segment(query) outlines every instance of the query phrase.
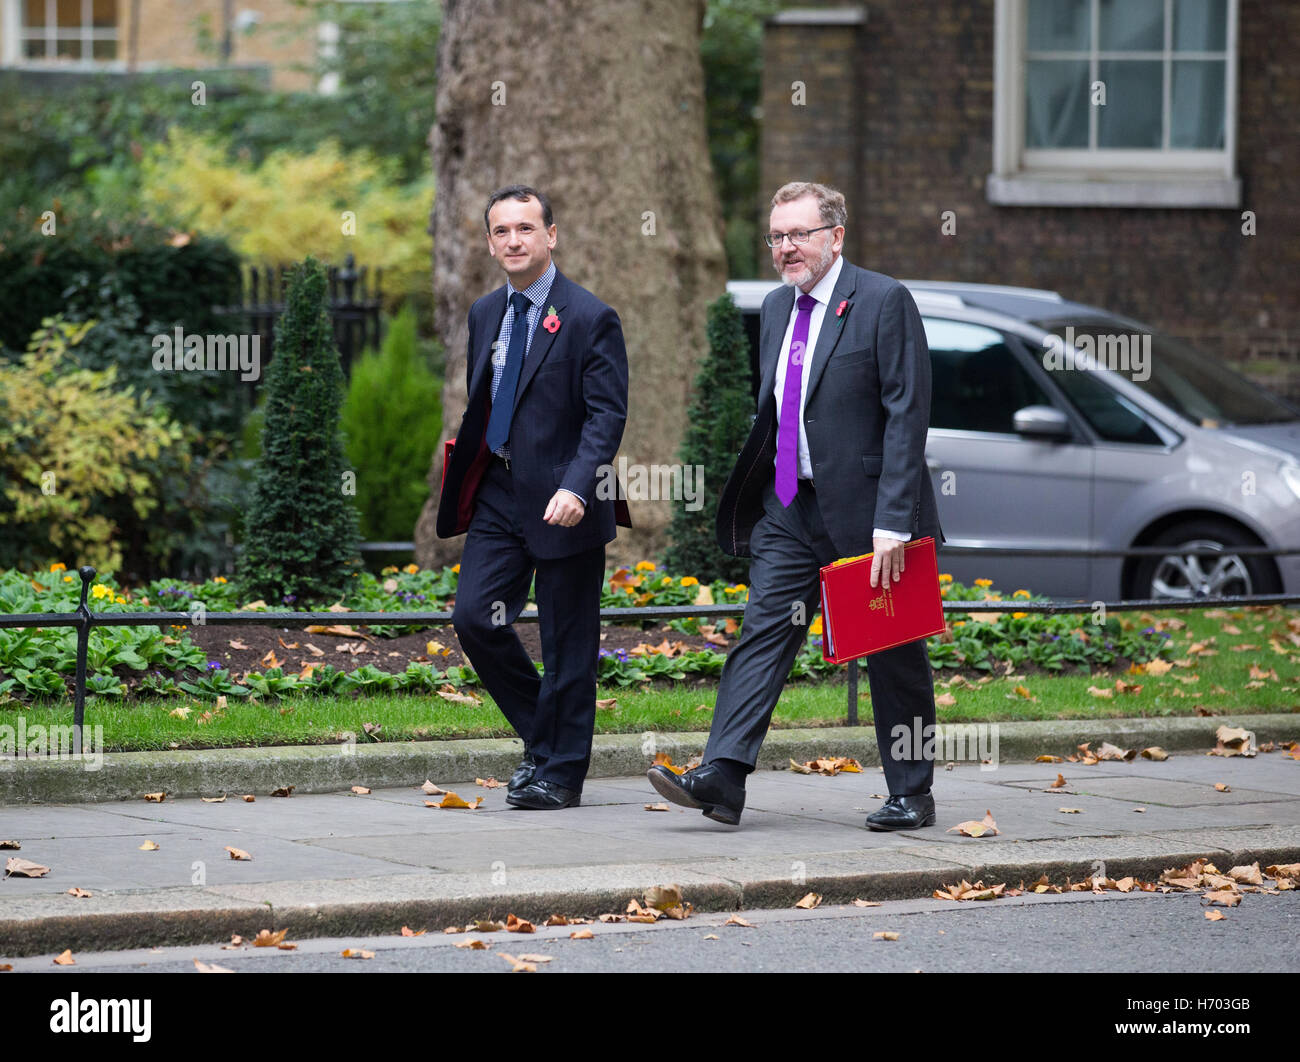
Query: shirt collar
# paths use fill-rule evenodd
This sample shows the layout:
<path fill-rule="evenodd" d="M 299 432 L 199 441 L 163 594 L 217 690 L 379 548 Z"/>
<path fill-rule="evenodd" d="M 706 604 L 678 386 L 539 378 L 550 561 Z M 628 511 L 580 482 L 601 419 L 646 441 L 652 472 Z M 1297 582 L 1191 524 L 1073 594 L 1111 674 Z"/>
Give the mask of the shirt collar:
<path fill-rule="evenodd" d="M 832 266 L 816 285 L 807 294 L 811 295 L 817 302 L 828 306 L 843 266 L 844 257 L 841 253 L 836 259 Z"/>
<path fill-rule="evenodd" d="M 547 270 L 534 282 L 522 291 L 532 306 L 539 307 L 545 302 L 556 274 L 556 268 L 553 259 L 548 265 Z M 518 291 L 507 277 L 507 300 Z"/>

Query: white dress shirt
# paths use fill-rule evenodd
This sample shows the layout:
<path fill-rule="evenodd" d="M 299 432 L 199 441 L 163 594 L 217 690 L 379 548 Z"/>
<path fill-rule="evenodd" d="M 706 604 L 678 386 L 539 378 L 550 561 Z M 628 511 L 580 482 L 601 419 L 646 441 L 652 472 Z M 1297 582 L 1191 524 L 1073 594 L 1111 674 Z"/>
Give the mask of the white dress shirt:
<path fill-rule="evenodd" d="M 803 360 L 800 396 L 797 467 L 799 477 L 810 480 L 814 479 L 804 420 L 804 412 L 813 357 L 834 289 L 843 267 L 843 257 L 838 255 L 829 270 L 807 294 L 817 301 L 811 313 L 806 354 Z M 794 328 L 798 313 L 798 296 L 805 293 L 796 288 L 796 295 L 782 339 L 775 381 L 775 394 L 777 398 L 778 435 L 782 411 L 780 398 L 783 394 Z M 874 528 L 873 536 L 907 541 L 912 537 L 910 533 Z"/>

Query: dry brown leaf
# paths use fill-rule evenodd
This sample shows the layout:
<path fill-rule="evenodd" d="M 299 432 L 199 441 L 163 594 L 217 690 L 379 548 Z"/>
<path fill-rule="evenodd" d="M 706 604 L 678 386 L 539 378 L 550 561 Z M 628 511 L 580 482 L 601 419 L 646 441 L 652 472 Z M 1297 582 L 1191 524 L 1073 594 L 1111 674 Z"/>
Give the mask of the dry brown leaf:
<path fill-rule="evenodd" d="M 159 850 L 160 846 L 151 840 L 146 839 L 142 845 L 138 846 L 140 851 L 152 851 Z"/>
<path fill-rule="evenodd" d="M 1204 910 L 1204 915 L 1207 920 L 1213 921 L 1224 920 L 1226 916 L 1220 911 L 1212 909 Z"/>
<path fill-rule="evenodd" d="M 526 962 L 511 954 L 498 952 L 497 955 L 512 964 L 512 972 L 535 973 L 537 969 L 535 964 Z"/>
<path fill-rule="evenodd" d="M 505 930 L 506 926 L 505 922 L 486 920 L 480 920 L 473 923 L 472 927 L 467 927 L 467 931 L 472 930 L 478 932 L 486 933 L 497 932 Z"/>
<path fill-rule="evenodd" d="M 66 890 L 66 894 L 70 895 L 77 898 L 88 898 L 93 896 L 92 892 L 83 889 L 79 887 L 73 887 Z"/>
<path fill-rule="evenodd" d="M 533 963 L 548 963 L 554 960 L 551 956 L 530 953 L 521 955 L 517 957 L 520 962 Z"/>
<path fill-rule="evenodd" d="M 899 940 L 900 933 L 891 931 L 878 931 L 873 933 L 873 939 L 878 940 L 895 941 Z"/>
<path fill-rule="evenodd" d="M 192 960 L 197 972 L 217 974 L 222 973 L 235 973 L 232 969 L 222 967 L 216 964 L 205 963 L 196 958 Z"/>
<path fill-rule="evenodd" d="M 504 787 L 508 784 L 500 781 L 492 777 L 486 779 L 480 778 L 475 778 L 475 784 L 485 788 L 491 789 Z"/>
<path fill-rule="evenodd" d="M 1069 808 L 1061 807 L 1063 808 L 1058 808 L 1058 812 L 1062 813 L 1073 814 L 1082 813 L 1082 809 L 1076 808 Z"/>
<path fill-rule="evenodd" d="M 666 884 L 648 887 L 644 894 L 645 904 L 652 909 L 665 912 L 670 909 L 682 907 L 684 902 L 680 885 L 675 884 Z"/>
<path fill-rule="evenodd" d="M 253 946 L 258 947 L 277 947 L 284 942 L 287 932 L 287 928 L 274 932 L 266 929 L 260 930 L 252 942 Z"/>
<path fill-rule="evenodd" d="M 243 801 L 251 803 L 255 801 L 255 796 L 251 794 L 247 794 L 242 797 Z"/>
<path fill-rule="evenodd" d="M 1106 688 L 1101 688 L 1091 684 L 1086 691 L 1091 695 L 1100 698 L 1113 698 L 1113 690 Z"/>
<path fill-rule="evenodd" d="M 648 804 L 644 805 L 644 810 L 654 812 L 669 812 L 671 809 L 669 803 L 659 803 L 655 804 Z"/>
<path fill-rule="evenodd" d="M 1228 872 L 1228 877 L 1238 882 L 1255 885 L 1263 885 L 1263 879 L 1258 861 L 1248 866 L 1242 865 L 1231 868 Z"/>
<path fill-rule="evenodd" d="M 165 799 L 165 792 L 157 792 L 155 793 L 146 793 L 143 798 L 146 802 L 153 802 L 162 803 Z"/>
<path fill-rule="evenodd" d="M 822 896 L 814 892 L 809 892 L 793 906 L 798 908 L 811 910 L 819 906 L 822 901 Z"/>
<path fill-rule="evenodd" d="M 341 957 L 348 959 L 353 959 L 368 960 L 375 958 L 375 953 L 371 951 L 360 949 L 346 949 L 341 952 Z"/>
<path fill-rule="evenodd" d="M 437 785 L 426 779 L 426 781 L 421 788 L 426 795 L 445 795 L 446 791 L 437 786 Z"/>
<path fill-rule="evenodd" d="M 567 917 L 557 913 L 550 916 L 543 925 L 550 926 L 562 926 L 569 925 L 570 921 Z"/>
<path fill-rule="evenodd" d="M 1252 757 L 1256 755 L 1257 750 L 1253 733 L 1243 728 L 1237 728 L 1221 725 L 1216 731 L 1216 745 L 1210 754 L 1224 757 L 1239 756 Z"/>
<path fill-rule="evenodd" d="M 1036 757 L 1035 762 L 1051 763 L 1054 764 L 1064 762 L 1064 758 L 1056 755 L 1045 754 Z"/>
<path fill-rule="evenodd" d="M 590 929 L 583 928 L 575 931 L 570 934 L 570 939 L 593 939 L 594 935 Z"/>
<path fill-rule="evenodd" d="M 669 770 L 678 775 L 684 774 L 687 769 L 685 766 L 675 766 L 668 754 L 661 752 L 657 752 L 654 758 L 654 765 L 666 767 Z"/>
<path fill-rule="evenodd" d="M 738 915 L 732 915 L 723 925 L 733 925 L 748 928 L 754 928 L 753 924 L 744 919 Z"/>
<path fill-rule="evenodd" d="M 318 634 L 326 634 L 344 637 L 357 638 L 369 638 L 349 625 L 310 625 L 305 628 L 307 633 Z"/>
<path fill-rule="evenodd" d="M 408 926 L 402 925 L 400 933 L 403 937 L 416 937 L 425 935 L 428 930 L 413 931 Z"/>
<path fill-rule="evenodd" d="M 1219 890 L 1205 893 L 1203 899 L 1212 904 L 1219 904 L 1223 906 L 1232 907 L 1239 905 L 1242 897 L 1239 892 L 1228 890 Z"/>
<path fill-rule="evenodd" d="M 1049 789 L 1055 789 L 1063 787 L 1067 784 L 1062 774 L 1058 773 L 1057 779 L 1049 785 Z"/>
<path fill-rule="evenodd" d="M 1162 748 L 1158 746 L 1153 746 L 1141 750 L 1141 757 L 1158 762 L 1163 762 L 1169 758 L 1169 754 Z"/>
<path fill-rule="evenodd" d="M 351 786 L 351 793 L 358 795 L 369 795 L 372 791 L 370 788 L 358 785 Z"/>
<path fill-rule="evenodd" d="M 69 948 L 53 959 L 53 964 L 60 965 L 75 965 L 76 963 Z"/>
<path fill-rule="evenodd" d="M 956 698 L 950 693 L 945 693 L 935 697 L 934 702 L 936 706 L 940 707 L 955 706 L 957 702 Z"/>
<path fill-rule="evenodd" d="M 232 934 L 231 940 L 228 944 L 222 945 L 222 950 L 234 950 L 242 948 L 244 942 L 242 937 L 237 934 Z"/>
<path fill-rule="evenodd" d="M 436 803 L 428 801 L 424 802 L 426 807 L 445 809 L 463 809 L 476 810 L 482 803 L 483 797 L 476 797 L 474 803 L 468 803 L 453 791 L 447 791 L 441 802 Z"/>
<path fill-rule="evenodd" d="M 297 787 L 293 785 L 281 787 L 274 790 L 270 793 L 270 796 L 275 797 L 282 797 L 286 798 L 291 796 L 292 791 Z"/>
<path fill-rule="evenodd" d="M 955 832 L 961 835 L 977 838 L 987 834 L 1000 834 L 990 810 L 986 810 L 986 817 L 983 821 L 971 820 L 960 823 L 956 826 L 949 829 L 945 832 Z"/>
<path fill-rule="evenodd" d="M 1221 783 L 1216 783 L 1214 787 L 1216 791 L 1223 792 L 1230 792 L 1231 788 L 1227 784 Z"/>
<path fill-rule="evenodd" d="M 454 944 L 454 947 L 459 948 L 473 950 L 487 950 L 487 944 L 480 939 L 475 939 L 471 938 Z"/>
<path fill-rule="evenodd" d="M 218 803 L 225 802 L 227 798 L 224 793 L 222 796 L 214 798 L 200 798 L 202 803 Z"/>
<path fill-rule="evenodd" d="M 477 706 L 482 705 L 482 699 L 477 695 L 470 693 L 463 693 L 448 685 L 439 688 L 436 692 L 441 699 L 453 703 Z"/>
<path fill-rule="evenodd" d="M 598 710 L 614 710 L 617 706 L 617 698 L 609 698 L 607 699 L 597 699 L 594 704 Z"/>
<path fill-rule="evenodd" d="M 1100 747 L 1094 754 L 1101 760 L 1111 760 L 1130 761 L 1137 756 L 1137 750 L 1123 750 L 1108 742 L 1103 741 Z"/>
<path fill-rule="evenodd" d="M 9 857 L 6 862 L 6 875 L 14 875 L 30 877 L 40 877 L 50 873 L 50 868 L 19 857 Z"/>
<path fill-rule="evenodd" d="M 875 907 L 882 905 L 878 902 L 867 901 L 859 899 L 852 900 L 853 906 L 862 908 L 869 907 Z"/>
<path fill-rule="evenodd" d="M 0 850 L 21 850 L 21 843 L 16 840 L 0 840 Z"/>
<path fill-rule="evenodd" d="M 533 933 L 536 931 L 535 926 L 531 922 L 517 918 L 514 914 L 508 913 L 505 925 L 506 931 L 516 933 Z"/>
<path fill-rule="evenodd" d="M 231 860 L 242 861 L 251 861 L 253 857 L 245 851 L 231 846 L 226 846 L 224 850 L 230 853 Z"/>
<path fill-rule="evenodd" d="M 1280 864 L 1270 865 L 1265 868 L 1265 873 L 1271 877 L 1276 878 L 1300 879 L 1300 863 L 1293 863 L 1291 864 Z"/>

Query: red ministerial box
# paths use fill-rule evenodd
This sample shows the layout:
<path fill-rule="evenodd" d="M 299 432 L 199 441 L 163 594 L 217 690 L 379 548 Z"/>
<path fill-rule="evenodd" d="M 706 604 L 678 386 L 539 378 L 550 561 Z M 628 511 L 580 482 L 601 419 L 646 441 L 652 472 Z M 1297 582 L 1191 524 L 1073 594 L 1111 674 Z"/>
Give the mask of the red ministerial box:
<path fill-rule="evenodd" d="M 872 554 L 821 568 L 821 592 L 823 623 L 823 657 L 831 663 L 841 663 L 944 632 L 945 624 L 938 578 L 936 551 L 933 537 L 924 537 L 904 544 L 904 569 L 900 578 L 887 586 L 871 587 Z"/>

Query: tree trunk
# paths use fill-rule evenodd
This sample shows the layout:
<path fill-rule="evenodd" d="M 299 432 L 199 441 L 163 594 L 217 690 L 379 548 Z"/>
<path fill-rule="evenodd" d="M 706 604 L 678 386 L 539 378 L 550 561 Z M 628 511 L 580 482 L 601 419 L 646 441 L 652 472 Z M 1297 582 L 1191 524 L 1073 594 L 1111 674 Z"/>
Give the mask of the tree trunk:
<path fill-rule="evenodd" d="M 467 313 L 474 300 L 504 283 L 504 274 L 487 250 L 482 212 L 491 190 L 513 182 L 535 186 L 550 196 L 558 230 L 554 259 L 560 270 L 613 307 L 621 317 L 630 369 L 629 417 L 620 452 L 630 464 L 675 464 L 684 431 L 690 388 L 705 352 L 706 305 L 724 291 L 726 275 L 720 216 L 707 150 L 699 37 L 704 4 L 701 0 L 549 0 L 524 4 L 507 0 L 446 0 L 438 56 L 437 120 L 430 138 L 437 185 L 433 212 L 435 327 L 447 350 L 443 406 L 444 440 L 454 434 L 466 404 Z M 611 562 L 641 559 L 662 550 L 674 502 L 632 498 L 633 531 L 622 530 L 610 549 Z M 430 495 L 415 529 L 416 560 L 425 567 L 456 562 L 464 539 L 438 540 L 434 529 L 442 462 L 442 445 L 431 455 Z"/>

